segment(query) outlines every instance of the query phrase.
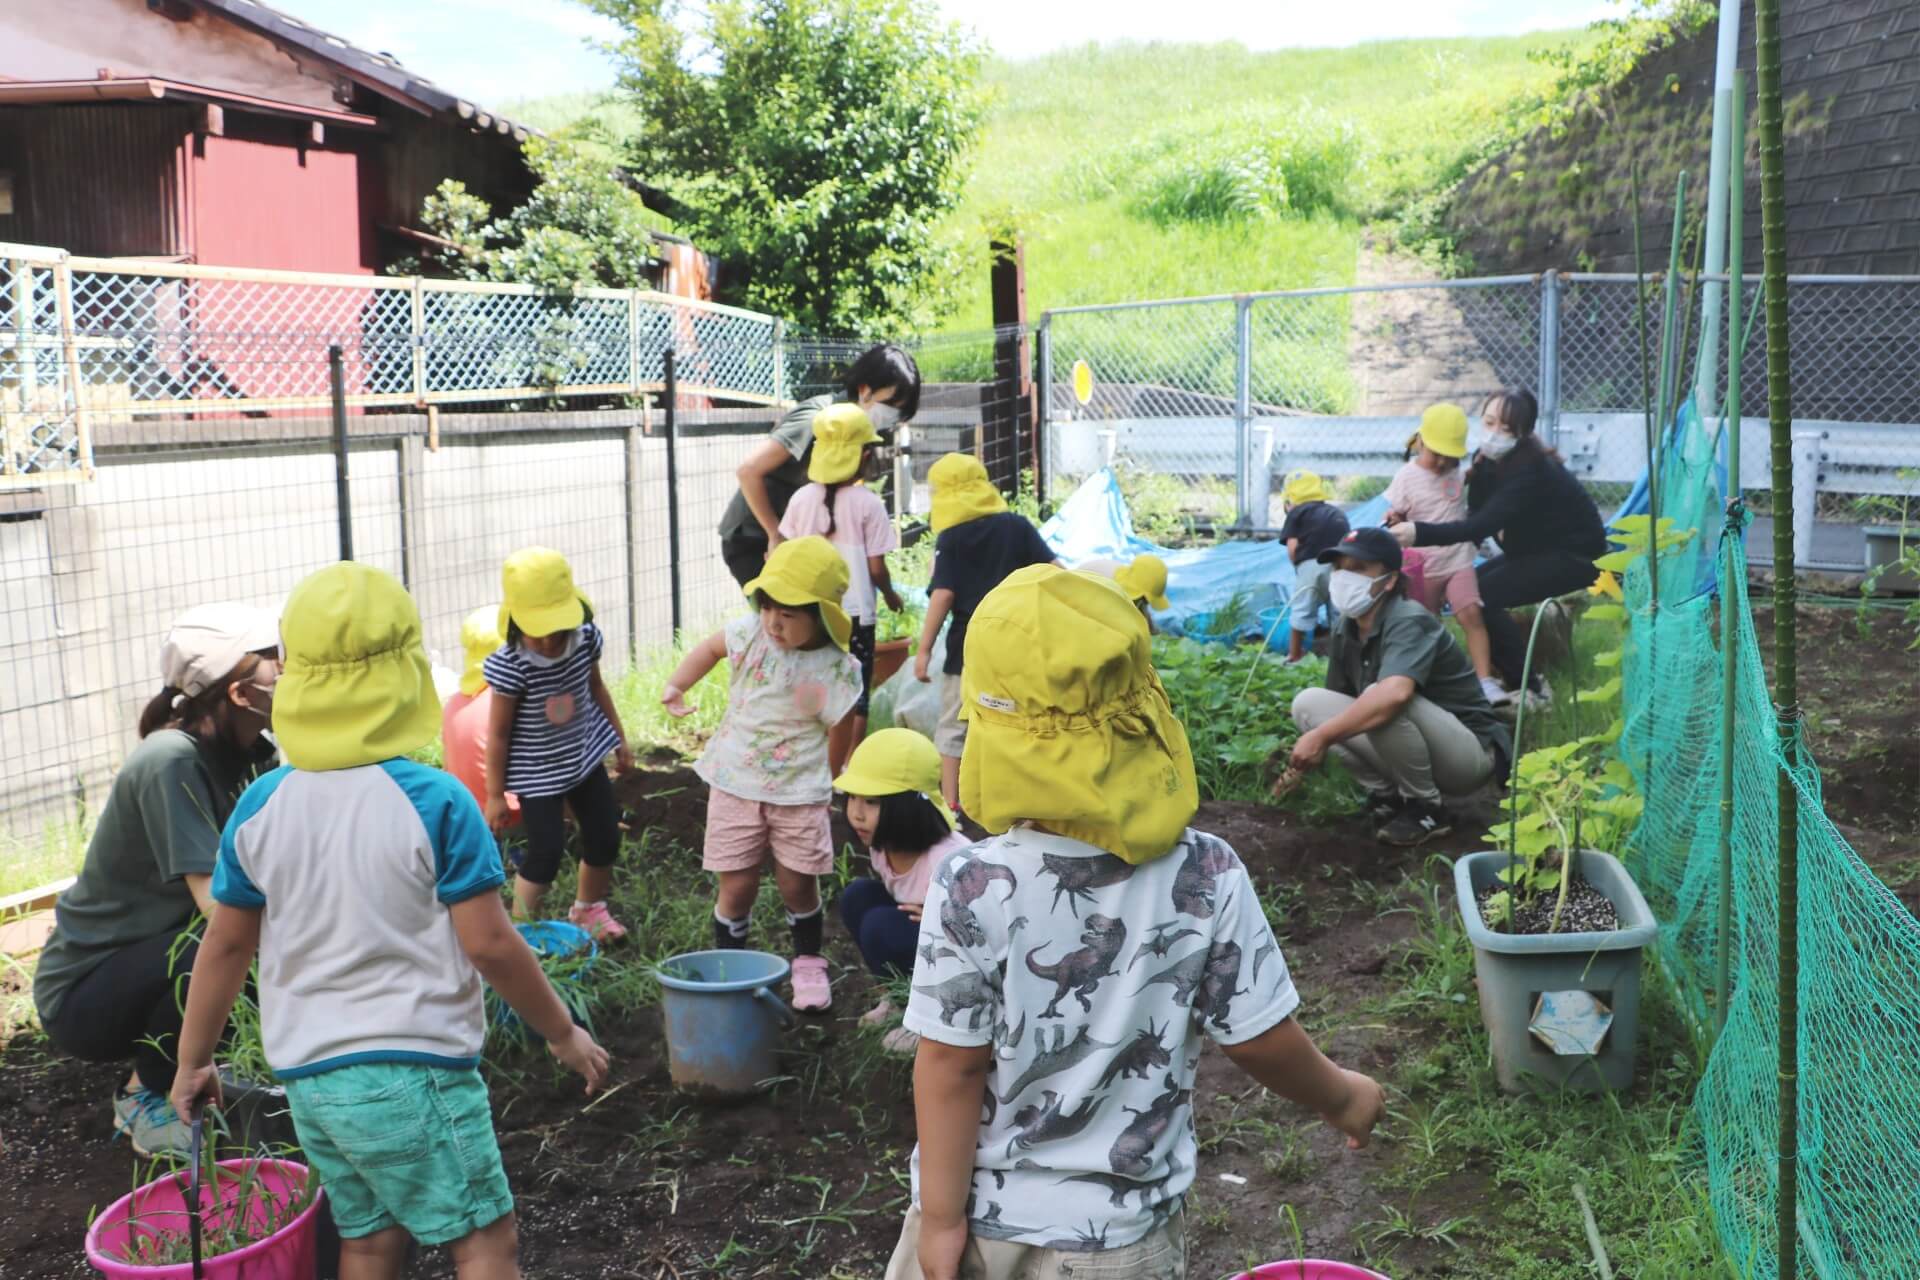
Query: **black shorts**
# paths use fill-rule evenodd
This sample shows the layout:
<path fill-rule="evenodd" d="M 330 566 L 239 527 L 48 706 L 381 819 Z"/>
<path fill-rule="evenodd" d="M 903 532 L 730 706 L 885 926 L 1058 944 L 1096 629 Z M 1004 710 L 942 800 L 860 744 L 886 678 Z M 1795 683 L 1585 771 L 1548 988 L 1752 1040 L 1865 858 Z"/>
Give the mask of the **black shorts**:
<path fill-rule="evenodd" d="M 855 622 L 852 627 L 849 644 L 849 652 L 859 663 L 861 675 L 861 693 L 852 713 L 864 717 L 868 715 L 875 667 L 876 624 L 863 624 Z"/>
<path fill-rule="evenodd" d="M 723 539 L 721 548 L 723 560 L 730 573 L 742 587 L 759 575 L 764 568 L 768 547 L 765 540 Z"/>

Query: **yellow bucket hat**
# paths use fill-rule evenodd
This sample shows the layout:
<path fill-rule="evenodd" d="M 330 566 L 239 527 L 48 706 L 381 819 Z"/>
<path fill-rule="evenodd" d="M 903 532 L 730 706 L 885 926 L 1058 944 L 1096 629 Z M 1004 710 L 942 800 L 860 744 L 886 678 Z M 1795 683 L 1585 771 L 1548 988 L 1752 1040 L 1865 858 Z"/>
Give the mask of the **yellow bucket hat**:
<path fill-rule="evenodd" d="M 970 725 L 961 763 L 960 798 L 966 814 L 995 834 L 1028 820 L 1139 865 L 1172 850 L 1198 807 L 1197 781 L 1187 738 L 1153 669 L 1147 621 L 1114 583 L 1102 576 L 1044 565 L 1017 570 L 986 596 L 973 615 L 966 638 L 961 697 Z"/>
<path fill-rule="evenodd" d="M 441 712 L 415 602 L 400 583 L 379 569 L 344 561 L 311 574 L 288 596 L 281 622 L 285 666 L 276 686 L 271 724 L 286 760 L 296 768 L 317 771 L 351 768 L 403 756 L 438 738 Z"/>
<path fill-rule="evenodd" d="M 484 660 L 501 647 L 503 638 L 498 622 L 501 606 L 485 606 L 470 613 L 462 622 L 461 641 L 464 653 L 464 666 L 459 685 L 459 693 L 474 698 L 488 685 L 483 668 Z"/>
<path fill-rule="evenodd" d="M 932 802 L 952 828 L 957 824 L 941 795 L 941 760 L 935 744 L 925 736 L 907 728 L 877 730 L 856 747 L 843 773 L 833 783 L 835 789 L 846 794 L 877 798 L 907 792 L 917 792 Z"/>
<path fill-rule="evenodd" d="M 1164 561 L 1154 554 L 1142 554 L 1115 573 L 1114 579 L 1132 600 L 1145 600 L 1153 609 L 1166 610 L 1170 606 L 1165 593 L 1168 580 L 1168 571 Z"/>
<path fill-rule="evenodd" d="M 1283 500 L 1286 506 L 1291 507 L 1314 501 L 1330 501 L 1330 495 L 1321 477 L 1309 470 L 1299 469 L 1287 473 L 1283 485 Z"/>
<path fill-rule="evenodd" d="M 931 528 L 936 535 L 953 526 L 1008 510 L 1004 498 L 992 484 L 981 462 L 970 453 L 949 453 L 935 462 L 929 472 L 929 484 L 931 495 Z"/>
<path fill-rule="evenodd" d="M 1464 411 L 1457 405 L 1450 403 L 1436 403 L 1423 411 L 1418 437 L 1433 453 L 1452 458 L 1465 458 L 1467 451 L 1468 422 Z"/>
<path fill-rule="evenodd" d="M 825 484 L 844 482 L 858 475 L 865 446 L 881 440 L 866 413 L 854 404 L 834 404 L 815 414 L 812 422 L 813 442 L 807 473 L 809 480 Z"/>
<path fill-rule="evenodd" d="M 581 627 L 591 602 L 575 587 L 570 565 L 559 551 L 539 546 L 520 549 L 509 556 L 502 566 L 503 603 L 498 610 L 498 630 L 504 637 L 512 622 L 527 636 L 545 636 Z"/>
<path fill-rule="evenodd" d="M 825 538 L 815 535 L 783 542 L 769 554 L 760 575 L 744 585 L 744 593 L 750 597 L 760 590 L 779 604 L 794 607 L 817 604 L 833 642 L 844 651 L 848 648 L 852 622 L 840 603 L 849 585 L 849 571 L 838 550 Z"/>

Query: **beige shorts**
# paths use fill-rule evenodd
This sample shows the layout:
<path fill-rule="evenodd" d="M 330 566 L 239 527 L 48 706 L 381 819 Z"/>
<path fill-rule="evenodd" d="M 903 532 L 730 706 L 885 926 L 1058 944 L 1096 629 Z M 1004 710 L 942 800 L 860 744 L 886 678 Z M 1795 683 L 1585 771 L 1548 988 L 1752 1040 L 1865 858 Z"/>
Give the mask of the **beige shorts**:
<path fill-rule="evenodd" d="M 1474 566 L 1470 564 L 1454 572 L 1436 577 L 1429 574 L 1423 579 L 1422 602 L 1431 613 L 1438 614 L 1443 602 L 1450 607 L 1457 618 L 1467 608 L 1481 606 L 1481 600 Z"/>
<path fill-rule="evenodd" d="M 959 1280 L 1185 1280 L 1187 1259 L 1182 1208 L 1164 1224 L 1135 1243 L 1118 1248 L 1088 1252 L 1069 1251 L 970 1237 L 961 1259 Z M 924 1280 L 918 1257 L 920 1210 L 911 1206 L 883 1280 Z"/>
<path fill-rule="evenodd" d="M 709 872 L 757 871 L 764 866 L 769 853 L 778 864 L 802 874 L 821 875 L 833 870 L 833 857 L 829 804 L 785 805 L 749 800 L 715 788 L 710 790 L 702 865 Z"/>
<path fill-rule="evenodd" d="M 962 698 L 962 677 L 941 673 L 940 678 L 940 714 L 933 740 L 940 755 L 956 759 L 962 755 L 967 733 L 967 724 L 960 717 Z"/>

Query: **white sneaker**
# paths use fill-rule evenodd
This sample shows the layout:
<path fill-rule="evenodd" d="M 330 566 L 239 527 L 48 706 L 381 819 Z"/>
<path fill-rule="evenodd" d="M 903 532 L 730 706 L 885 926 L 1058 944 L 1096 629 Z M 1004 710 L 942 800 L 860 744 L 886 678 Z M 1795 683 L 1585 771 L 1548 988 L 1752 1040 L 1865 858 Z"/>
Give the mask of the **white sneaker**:
<path fill-rule="evenodd" d="M 1479 678 L 1480 687 L 1490 706 L 1499 707 L 1512 701 L 1512 695 L 1498 679 L 1488 676 Z"/>
<path fill-rule="evenodd" d="M 1550 685 L 1545 678 L 1541 677 L 1538 682 L 1538 688 L 1528 690 L 1526 697 L 1526 706 L 1529 711 L 1540 711 L 1550 706 L 1553 699 L 1553 693 Z"/>

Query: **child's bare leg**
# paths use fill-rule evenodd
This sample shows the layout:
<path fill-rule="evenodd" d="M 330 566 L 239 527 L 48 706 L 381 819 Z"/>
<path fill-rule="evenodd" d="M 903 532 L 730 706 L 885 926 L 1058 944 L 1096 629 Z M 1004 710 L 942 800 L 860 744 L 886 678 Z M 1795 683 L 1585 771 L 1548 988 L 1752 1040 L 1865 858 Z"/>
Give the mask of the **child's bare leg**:
<path fill-rule="evenodd" d="M 1490 643 L 1481 608 L 1476 605 L 1458 611 L 1457 616 L 1464 633 L 1470 659 L 1477 675 L 1482 678 L 1490 677 L 1493 672 Z"/>
<path fill-rule="evenodd" d="M 339 1266 L 339 1280 L 398 1280 L 403 1270 L 409 1237 L 405 1229 L 396 1225 L 363 1237 L 342 1239 Z"/>
<path fill-rule="evenodd" d="M 531 881 L 522 876 L 516 876 L 514 889 L 515 903 L 515 916 L 521 919 L 538 919 L 549 886 Z"/>
<path fill-rule="evenodd" d="M 950 809 L 960 810 L 958 787 L 960 770 L 960 758 L 956 756 L 943 756 L 941 758 L 941 786 L 943 798 Z"/>
<path fill-rule="evenodd" d="M 612 866 L 595 866 L 584 861 L 580 863 L 576 896 L 577 901 L 588 903 L 605 902 L 610 892 L 612 880 Z"/>
<path fill-rule="evenodd" d="M 515 1215 L 510 1212 L 494 1222 L 467 1235 L 449 1246 L 459 1280 L 519 1280 L 521 1273 L 517 1263 L 517 1231 Z"/>
<path fill-rule="evenodd" d="M 1305 655 L 1305 633 L 1297 629 L 1289 628 L 1287 661 L 1301 661 Z"/>

